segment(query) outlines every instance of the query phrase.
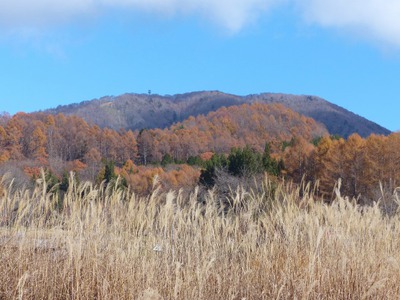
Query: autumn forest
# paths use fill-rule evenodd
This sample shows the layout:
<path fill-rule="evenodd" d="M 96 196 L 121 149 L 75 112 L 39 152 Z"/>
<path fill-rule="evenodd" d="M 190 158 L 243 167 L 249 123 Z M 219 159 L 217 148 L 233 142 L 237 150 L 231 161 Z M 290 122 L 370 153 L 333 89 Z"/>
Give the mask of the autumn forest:
<path fill-rule="evenodd" d="M 68 113 L 24 113 L 0 115 L 0 280 L 0 299 L 294 299 L 399 299 L 400 231 L 400 133 L 360 135 L 356 133 L 343 137 L 326 126 L 281 104 L 252 103 L 219 108 L 206 114 L 191 116 L 166 128 L 112 129 Z"/>
<path fill-rule="evenodd" d="M 109 181 L 121 176 L 123 185 L 141 194 L 149 192 L 156 174 L 165 190 L 184 188 L 192 188 L 198 184 L 205 185 L 204 176 L 255 176 L 266 173 L 277 180 L 284 179 L 299 183 L 303 181 L 318 183 L 318 194 L 326 200 L 330 199 L 335 184 L 341 179 L 341 192 L 350 197 L 357 197 L 361 201 L 372 201 L 383 188 L 391 190 L 400 179 L 400 133 L 394 133 L 388 136 L 372 135 L 364 139 L 355 133 L 346 139 L 336 135 L 331 136 L 324 126 L 279 104 L 265 104 L 255 103 L 221 108 L 208 114 L 189 118 L 164 129 L 121 130 L 117 131 L 89 124 L 80 117 L 39 113 L 19 113 L 13 116 L 3 114 L 0 119 L 0 172 L 15 178 L 14 185 L 29 186 L 39 175 L 42 168 L 54 186 L 60 188 L 70 173 L 74 172 L 79 180 L 99 183 L 104 180 Z M 234 155 L 238 155 L 238 150 L 242 150 L 237 167 L 243 172 L 232 172 Z M 226 162 L 218 161 L 218 157 L 225 158 Z M 215 169 L 223 171 L 216 174 Z"/>

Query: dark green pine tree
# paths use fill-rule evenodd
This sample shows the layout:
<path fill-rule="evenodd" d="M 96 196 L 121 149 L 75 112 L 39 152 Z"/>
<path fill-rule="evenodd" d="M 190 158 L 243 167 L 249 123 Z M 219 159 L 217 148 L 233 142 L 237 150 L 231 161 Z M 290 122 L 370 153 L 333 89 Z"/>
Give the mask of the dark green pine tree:
<path fill-rule="evenodd" d="M 228 158 L 229 164 L 228 170 L 231 175 L 238 176 L 251 176 L 263 172 L 263 167 L 262 158 L 260 154 L 248 146 L 242 149 L 238 148 L 233 148 Z"/>
<path fill-rule="evenodd" d="M 105 165 L 104 179 L 106 184 L 108 184 L 113 181 L 115 181 L 117 177 L 115 173 L 115 166 L 113 161 L 107 161 Z"/>
<path fill-rule="evenodd" d="M 204 163 L 206 164 L 205 169 L 201 171 L 200 178 L 200 183 L 205 186 L 210 187 L 214 186 L 215 182 L 215 174 L 217 169 L 223 169 L 227 168 L 228 164 L 228 161 L 224 154 L 214 154 L 210 160 Z"/>
<path fill-rule="evenodd" d="M 270 144 L 266 143 L 264 151 L 262 158 L 264 169 L 267 173 L 276 176 L 278 176 L 284 168 L 284 163 L 282 159 L 278 161 L 276 159 L 272 158 L 271 159 L 270 148 Z"/>

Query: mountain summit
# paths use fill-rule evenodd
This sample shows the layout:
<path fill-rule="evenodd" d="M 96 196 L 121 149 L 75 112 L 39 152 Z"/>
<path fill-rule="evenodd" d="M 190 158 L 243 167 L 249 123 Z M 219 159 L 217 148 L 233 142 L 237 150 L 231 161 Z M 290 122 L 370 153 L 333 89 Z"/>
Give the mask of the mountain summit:
<path fill-rule="evenodd" d="M 373 133 L 386 135 L 391 134 L 389 130 L 379 125 L 325 100 L 315 96 L 268 93 L 241 96 L 224 93 L 217 91 L 204 91 L 164 96 L 153 94 L 125 94 L 118 96 L 109 96 L 89 101 L 59 107 L 45 111 L 52 114 L 62 113 L 68 115 L 75 115 L 83 118 L 87 121 L 96 124 L 101 127 L 109 127 L 115 129 L 123 129 L 166 128 L 178 121 L 182 121 L 190 116 L 196 116 L 214 111 L 223 106 L 227 107 L 247 103 L 279 103 L 299 113 L 312 118 L 325 125 L 330 134 L 337 134 L 346 138 L 353 133 L 358 133 L 361 137 L 366 137 Z"/>

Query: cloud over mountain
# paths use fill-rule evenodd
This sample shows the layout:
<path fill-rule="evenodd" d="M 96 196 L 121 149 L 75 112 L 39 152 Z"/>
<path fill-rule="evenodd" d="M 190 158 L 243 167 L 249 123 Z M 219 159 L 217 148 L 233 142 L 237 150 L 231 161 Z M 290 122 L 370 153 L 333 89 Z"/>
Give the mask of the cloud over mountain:
<path fill-rule="evenodd" d="M 15 0 L 11 1 L 5 0 L 0 0 L 0 25 L 12 28 L 14 27 L 33 28 L 51 24 L 56 24 L 61 22 L 70 21 L 74 17 L 81 15 L 87 16 L 86 15 L 93 12 L 96 5 L 96 1 L 90 0 L 70 0 L 66 1 L 60 0 L 37 0 L 33 1 L 27 0 Z"/>
<path fill-rule="evenodd" d="M 236 32 L 242 29 L 246 24 L 254 22 L 274 7 L 282 6 L 296 8 L 297 12 L 309 22 L 328 28 L 335 28 L 343 31 L 357 34 L 393 46 L 400 47 L 400 2 L 396 0 L 217 0 L 83 0 L 12 0 L 0 0 L 0 26 L 8 28 L 23 28 L 52 26 L 61 23 L 73 22 L 78 18 L 84 18 L 106 14 L 108 10 L 120 9 L 144 12 L 152 14 L 170 15 L 198 15 L 220 25 L 232 32 Z"/>
<path fill-rule="evenodd" d="M 400 2 L 396 0 L 298 0 L 297 4 L 301 9 L 307 20 L 326 27 L 332 27 L 353 32 L 364 37 L 377 40 L 386 44 L 390 44 L 400 48 Z"/>
<path fill-rule="evenodd" d="M 171 15 L 182 14 L 198 14 L 211 20 L 234 32 L 239 30 L 247 23 L 255 19 L 262 11 L 266 11 L 272 4 L 281 0 L 221 0 L 217 1 L 213 0 L 67 0 L 37 0 L 33 1 L 27 0 L 0 0 L 0 24 L 4 26 L 13 27 L 34 27 L 61 22 L 70 21 L 79 16 L 87 16 L 105 13 L 110 9 L 130 9 L 133 11 L 142 11 L 150 13 Z"/>

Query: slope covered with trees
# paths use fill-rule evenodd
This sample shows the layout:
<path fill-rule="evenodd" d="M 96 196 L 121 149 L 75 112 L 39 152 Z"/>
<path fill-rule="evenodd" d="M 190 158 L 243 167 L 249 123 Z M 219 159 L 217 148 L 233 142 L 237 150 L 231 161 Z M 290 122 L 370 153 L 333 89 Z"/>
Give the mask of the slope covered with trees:
<path fill-rule="evenodd" d="M 257 103 L 251 105 L 244 104 L 240 106 L 224 107 L 205 116 L 190 117 L 186 120 L 175 124 L 167 129 L 160 129 L 142 130 L 138 136 L 138 143 L 139 155 L 142 159 L 142 163 L 155 162 L 161 162 L 166 155 L 170 155 L 176 161 L 186 161 L 191 157 L 207 152 L 220 153 L 229 153 L 232 148 L 249 146 L 262 153 L 266 142 L 271 144 L 273 152 L 278 153 L 284 141 L 289 141 L 295 136 L 299 135 L 310 141 L 314 138 L 328 134 L 325 128 L 311 119 L 294 112 L 280 104 L 269 105 Z"/>
<path fill-rule="evenodd" d="M 386 193 L 391 193 L 400 183 L 400 133 L 394 133 L 388 136 L 372 135 L 365 140 L 356 134 L 351 135 L 347 140 L 340 138 L 326 136 L 320 139 L 313 145 L 299 137 L 294 140 L 293 144 L 285 149 L 283 156 L 287 173 L 295 182 L 299 182 L 303 177 L 308 181 L 315 183 L 319 182 L 320 193 L 327 198 L 331 198 L 334 186 L 339 178 L 341 182 L 340 189 L 343 195 L 359 197 L 364 201 L 381 198 L 383 201 Z"/>
<path fill-rule="evenodd" d="M 20 113 L 13 116 L 5 115 L 0 116 L 0 174 L 10 173 L 15 179 L 14 185 L 30 185 L 39 177 L 41 168 L 45 169 L 49 186 L 66 190 L 68 185 L 68 172 L 73 171 L 79 180 L 97 182 L 111 182 L 121 175 L 120 186 L 129 186 L 137 192 L 144 194 L 152 189 L 156 176 L 165 189 L 192 187 L 200 183 L 211 186 L 218 174 L 237 177 L 252 176 L 266 172 L 277 178 L 282 177 L 299 183 L 303 180 L 318 184 L 318 193 L 325 199 L 330 199 L 336 180 L 341 179 L 341 190 L 344 195 L 359 196 L 360 200 L 368 202 L 380 193 L 393 190 L 400 181 L 400 133 L 394 133 L 388 136 L 372 135 L 365 139 L 356 133 L 346 139 L 330 135 L 324 126 L 279 104 L 267 104 L 255 103 L 221 108 L 206 115 L 192 116 L 165 129 L 145 129 L 138 131 L 115 130 L 88 124 L 85 120 L 76 116 L 56 115 L 41 113 L 30 114 Z"/>
<path fill-rule="evenodd" d="M 116 173 L 123 175 L 127 184 L 143 191 L 150 187 L 154 175 L 160 176 L 168 187 L 177 187 L 190 183 L 195 184 L 199 176 L 199 168 L 180 166 L 176 168 L 167 167 L 171 165 L 188 163 L 202 167 L 205 160 L 209 159 L 214 153 L 227 154 L 234 148 L 249 146 L 255 151 L 263 152 L 266 142 L 270 143 L 273 153 L 278 156 L 282 142 L 290 140 L 296 135 L 304 136 L 308 140 L 327 134 L 325 128 L 311 119 L 300 115 L 280 105 L 248 104 L 236 107 L 222 108 L 205 116 L 192 117 L 167 129 L 152 129 L 133 132 L 122 130 L 118 131 L 89 124 L 79 117 L 60 114 L 56 115 L 42 113 L 28 114 L 21 113 L 11 116 L 3 115 L 0 122 L 0 169 L 2 173 L 9 172 L 23 174 L 34 178 L 38 176 L 41 167 L 45 168 L 55 176 L 61 179 L 63 172 L 76 171 L 82 180 L 102 180 L 112 176 L 105 171 L 109 161 L 114 164 Z M 191 180 L 183 179 L 188 176 Z"/>
<path fill-rule="evenodd" d="M 81 118 L 74 116 L 65 116 L 61 114 L 55 116 L 42 113 L 32 114 L 19 113 L 11 117 L 5 115 L 0 118 L 0 163 L 18 166 L 28 173 L 37 173 L 40 167 L 47 167 L 58 174 L 65 170 L 85 171 L 85 177 L 89 179 L 94 180 L 98 172 L 99 163 L 103 160 L 110 160 L 120 164 L 128 160 L 136 158 L 137 152 L 136 138 L 132 131 L 116 131 L 106 128 L 102 129 L 94 125 L 89 125 Z"/>
<path fill-rule="evenodd" d="M 214 91 L 203 91 L 170 96 L 163 96 L 152 94 L 126 94 L 115 97 L 104 97 L 100 99 L 62 106 L 46 111 L 54 114 L 61 113 L 68 115 L 75 115 L 84 118 L 87 122 L 96 124 L 101 127 L 109 127 L 117 130 L 121 128 L 135 130 L 146 128 L 167 128 L 176 122 L 180 122 L 192 116 L 196 116 L 214 111 L 222 107 L 234 106 L 243 104 L 260 103 L 270 104 L 275 103 L 282 104 L 290 109 L 312 118 L 325 125 L 331 135 L 337 134 L 346 138 L 356 132 L 362 137 L 366 137 L 373 133 L 388 135 L 390 131 L 370 121 L 347 110 L 318 97 L 267 93 L 252 95 L 240 96 Z"/>

